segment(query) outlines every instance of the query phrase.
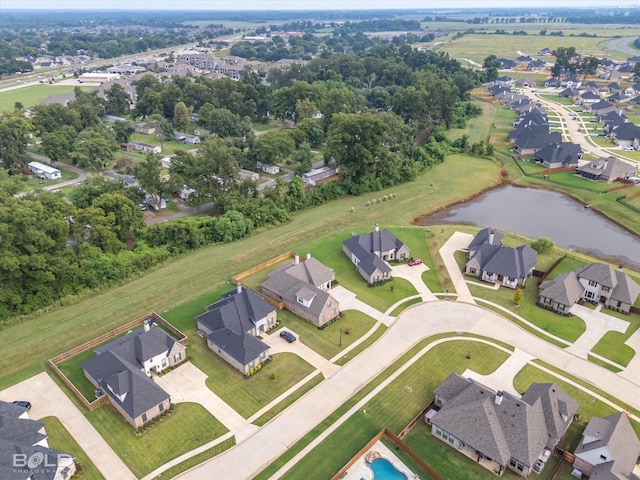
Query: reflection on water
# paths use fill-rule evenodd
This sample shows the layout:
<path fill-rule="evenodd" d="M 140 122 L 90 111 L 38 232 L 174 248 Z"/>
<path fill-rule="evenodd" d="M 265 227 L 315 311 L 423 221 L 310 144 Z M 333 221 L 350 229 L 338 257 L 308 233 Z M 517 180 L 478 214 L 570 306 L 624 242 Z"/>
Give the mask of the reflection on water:
<path fill-rule="evenodd" d="M 619 258 L 633 264 L 636 268 L 640 266 L 640 240 L 579 203 L 561 194 L 544 190 L 507 186 L 492 190 L 468 202 L 420 219 L 420 225 L 435 225 L 445 223 L 468 223 L 483 227 L 487 226 L 536 238 L 549 236 L 557 245 L 567 248 L 592 252 L 599 256 Z"/>

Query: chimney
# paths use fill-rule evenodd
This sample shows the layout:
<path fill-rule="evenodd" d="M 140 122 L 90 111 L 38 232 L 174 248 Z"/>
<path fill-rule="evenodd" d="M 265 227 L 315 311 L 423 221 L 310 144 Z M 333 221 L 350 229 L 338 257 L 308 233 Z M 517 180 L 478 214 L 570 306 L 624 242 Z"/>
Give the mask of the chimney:
<path fill-rule="evenodd" d="M 296 251 L 294 258 L 294 262 L 295 264 L 299 264 L 299 255 Z"/>
<path fill-rule="evenodd" d="M 311 258 L 311 254 L 309 250 L 308 252 L 307 250 L 306 257 L 307 260 Z"/>
<path fill-rule="evenodd" d="M 493 245 L 494 243 L 494 231 L 492 230 L 490 230 L 489 235 L 489 244 Z"/>
<path fill-rule="evenodd" d="M 503 399 L 503 393 L 502 391 L 498 391 L 496 394 L 495 400 L 495 404 L 498 405 L 500 405 Z"/>
<path fill-rule="evenodd" d="M 622 272 L 623 270 L 623 265 L 618 265 L 618 271 Z"/>
<path fill-rule="evenodd" d="M 375 226 L 375 232 L 379 232 L 379 224 L 376 223 Z"/>
<path fill-rule="evenodd" d="M 145 333 L 146 332 L 150 331 L 150 319 L 145 319 L 143 323 Z"/>
<path fill-rule="evenodd" d="M 236 290 L 237 294 L 240 294 L 242 291 L 242 286 L 240 282 L 239 281 L 236 285 Z"/>

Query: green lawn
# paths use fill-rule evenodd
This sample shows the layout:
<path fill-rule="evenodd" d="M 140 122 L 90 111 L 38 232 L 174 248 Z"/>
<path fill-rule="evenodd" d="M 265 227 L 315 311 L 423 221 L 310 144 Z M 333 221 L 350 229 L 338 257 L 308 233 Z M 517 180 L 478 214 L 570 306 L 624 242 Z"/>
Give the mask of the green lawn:
<path fill-rule="evenodd" d="M 536 306 L 538 295 L 538 289 L 536 285 L 536 279 L 530 279 L 523 291 L 523 299 L 520 305 L 515 305 L 513 299 L 516 291 L 502 287 L 497 290 L 493 290 L 473 285 L 468 285 L 473 296 L 483 298 L 498 304 L 523 317 L 531 323 L 549 333 L 572 343 L 586 330 L 585 322 L 578 317 L 565 317 Z"/>
<path fill-rule="evenodd" d="M 227 432 L 223 425 L 200 405 L 191 403 L 180 403 L 175 405 L 175 410 L 148 426 L 141 436 L 134 435 L 131 427 L 112 406 L 106 405 L 88 413 L 86 417 L 117 454 L 138 478 L 144 476 L 168 461 L 211 441 Z"/>
<path fill-rule="evenodd" d="M 333 358 L 350 345 L 359 339 L 375 325 L 375 320 L 360 311 L 350 310 L 342 312 L 342 317 L 332 324 L 321 330 L 309 322 L 284 309 L 277 313 L 281 323 L 300 335 L 299 340 L 306 345 L 327 359 Z M 277 336 L 277 331 L 271 334 Z"/>
<path fill-rule="evenodd" d="M 549 175 L 546 181 L 574 189 L 578 189 L 589 190 L 600 194 L 605 193 L 609 189 L 620 184 L 609 184 L 602 182 L 596 182 L 574 174 L 573 172 L 562 172 Z"/>
<path fill-rule="evenodd" d="M 95 356 L 95 348 L 92 348 L 70 358 L 59 364 L 58 367 L 71 382 L 89 402 L 93 401 L 95 398 L 95 388 L 85 376 L 82 368 L 81 363 Z"/>
<path fill-rule="evenodd" d="M 397 316 L 403 311 L 410 306 L 422 302 L 422 298 L 415 298 L 406 301 L 402 303 L 395 308 L 390 312 L 390 316 Z"/>
<path fill-rule="evenodd" d="M 433 397 L 433 390 L 452 370 L 461 373 L 468 367 L 482 374 L 490 374 L 507 358 L 507 354 L 488 345 L 476 342 L 452 341 L 436 346 L 424 355 L 341 426 L 332 433 L 286 474 L 281 478 L 288 479 L 313 478 L 329 478 L 339 470 L 369 440 L 385 427 L 397 434 Z M 430 375 L 424 375 L 427 370 Z M 467 359 L 468 353 L 471 358 Z"/>
<path fill-rule="evenodd" d="M 38 420 L 44 424 L 48 438 L 47 440 L 49 447 L 55 450 L 74 456 L 77 470 L 75 478 L 81 478 L 84 480 L 96 480 L 105 479 L 84 451 L 63 425 L 57 417 L 45 417 Z"/>
<path fill-rule="evenodd" d="M 387 328 L 384 324 L 380 324 L 374 333 L 356 347 L 345 354 L 334 362 L 335 364 L 343 366 L 356 356 L 367 348 L 380 338 L 385 332 Z"/>
<path fill-rule="evenodd" d="M 77 178 L 79 176 L 74 172 L 67 171 L 65 170 L 61 170 L 62 178 L 57 180 L 43 181 L 38 178 L 34 176 L 31 177 L 27 176 L 22 176 L 23 184 L 22 191 L 39 191 L 46 187 L 50 187 L 54 186 L 59 183 Z"/>
<path fill-rule="evenodd" d="M 174 478 L 179 474 L 214 457 L 235 445 L 235 437 L 232 437 L 209 449 L 186 460 L 160 474 L 157 478 Z"/>
<path fill-rule="evenodd" d="M 73 93 L 77 85 L 43 84 L 41 85 L 34 85 L 13 90 L 5 91 L 0 94 L 0 112 L 4 112 L 13 111 L 16 102 L 21 102 L 26 109 L 38 104 L 42 100 L 50 96 Z M 88 91 L 93 87 L 79 86 L 84 91 Z"/>

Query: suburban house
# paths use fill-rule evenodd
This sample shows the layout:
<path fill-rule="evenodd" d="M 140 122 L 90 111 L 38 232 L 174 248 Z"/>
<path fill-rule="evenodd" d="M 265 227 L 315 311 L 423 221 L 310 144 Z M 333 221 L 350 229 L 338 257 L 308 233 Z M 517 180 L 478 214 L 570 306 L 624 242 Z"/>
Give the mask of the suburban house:
<path fill-rule="evenodd" d="M 631 164 L 614 157 L 609 157 L 605 158 L 599 158 L 595 160 L 577 168 L 576 173 L 588 179 L 610 183 L 622 178 L 629 176 L 633 176 L 637 170 L 635 166 Z"/>
<path fill-rule="evenodd" d="M 533 471 L 539 472 L 552 451 L 564 435 L 575 415 L 578 404 L 554 383 L 533 383 L 521 398 L 504 391 L 495 391 L 471 379 L 452 373 L 435 389 L 434 409 L 427 412 L 426 416 L 431 425 L 431 433 L 438 438 L 484 466 L 501 474 L 508 468 L 525 478 Z"/>
<path fill-rule="evenodd" d="M 520 285 L 524 285 L 528 277 L 532 276 L 537 258 L 537 252 L 527 245 L 523 245 L 516 248 L 502 246 L 499 242 L 502 236 L 498 237 L 492 230 L 484 229 L 476 236 L 469 246 L 470 256 L 465 268 L 465 273 L 476 276 L 485 281 L 515 289 Z"/>
<path fill-rule="evenodd" d="M 49 448 L 48 439 L 43 423 L 30 419 L 26 408 L 15 404 L 0 400 L 0 477 L 4 480 L 63 480 L 71 478 L 76 472 L 75 458 L 71 455 Z"/>
<path fill-rule="evenodd" d="M 537 133 L 530 135 L 521 136 L 515 139 L 513 146 L 518 153 L 520 157 L 529 156 L 533 155 L 538 151 L 548 145 L 554 143 L 560 143 L 562 140 L 562 135 L 558 132 L 552 132 L 550 133 Z"/>
<path fill-rule="evenodd" d="M 576 101 L 577 104 L 582 105 L 594 104 L 601 101 L 601 98 L 599 94 L 589 90 L 590 91 L 586 91 L 579 96 Z"/>
<path fill-rule="evenodd" d="M 622 271 L 602 263 L 592 263 L 573 271 L 560 274 L 553 279 L 541 283 L 539 287 L 539 295 L 538 304 L 559 313 L 567 313 L 571 307 L 581 298 L 589 301 L 601 303 L 610 308 L 627 313 L 640 294 L 640 286 Z"/>
<path fill-rule="evenodd" d="M 42 179 L 51 180 L 58 179 L 62 178 L 61 171 L 48 165 L 39 162 L 33 161 L 28 164 L 28 169 L 32 172 L 38 177 Z"/>
<path fill-rule="evenodd" d="M 632 475 L 640 454 L 640 443 L 625 413 L 621 412 L 603 418 L 595 417 L 591 418 L 584 431 L 579 444 L 574 453 L 575 457 L 573 468 L 595 480 L 612 480 L 633 479 L 638 478 Z"/>
<path fill-rule="evenodd" d="M 206 338 L 208 348 L 242 373 L 246 375 L 259 364 L 261 364 L 270 358 L 268 345 L 260 340 L 257 336 L 267 331 L 277 323 L 276 308 L 268 303 L 256 292 L 243 288 L 238 282 L 236 289 L 223 295 L 220 301 L 206 307 L 206 312 L 196 317 L 198 333 Z"/>
<path fill-rule="evenodd" d="M 373 232 L 355 236 L 343 241 L 343 252 L 356 266 L 357 270 L 370 285 L 391 278 L 391 267 L 387 262 L 391 260 L 396 260 L 401 261 L 408 260 L 410 256 L 410 252 L 408 247 L 387 230 L 380 230 L 377 223 Z"/>
<path fill-rule="evenodd" d="M 633 147 L 636 140 L 640 138 L 640 128 L 629 122 L 624 124 L 618 125 L 610 129 L 609 133 L 609 137 L 612 139 L 613 143 L 619 146 L 629 146 Z"/>
<path fill-rule="evenodd" d="M 331 284 L 335 277 L 335 273 L 316 259 L 308 252 L 305 260 L 301 262 L 297 253 L 293 262 L 269 274 L 268 279 L 260 285 L 262 293 L 279 302 L 283 302 L 286 309 L 303 318 L 318 327 L 322 326 L 341 315 L 339 303 L 331 294 Z"/>
<path fill-rule="evenodd" d="M 559 79 L 555 77 L 551 77 L 553 78 L 548 79 L 544 82 L 544 86 L 548 88 L 557 88 L 561 86 L 561 83 Z"/>
<path fill-rule="evenodd" d="M 548 168 L 560 168 L 577 167 L 579 160 L 582 159 L 582 150 L 580 145 L 569 142 L 563 142 L 558 144 L 550 144 L 537 151 L 534 155 L 534 161 Z"/>
<path fill-rule="evenodd" d="M 158 154 L 162 152 L 162 148 L 160 145 L 156 145 L 135 140 L 130 140 L 128 143 L 131 149 L 143 153 L 149 153 Z"/>
<path fill-rule="evenodd" d="M 474 256 L 478 250 L 481 246 L 486 244 L 493 245 L 500 245 L 504 235 L 492 228 L 486 228 L 479 231 L 469 245 L 469 256 Z"/>
<path fill-rule="evenodd" d="M 186 347 L 177 341 L 160 327 L 151 327 L 152 321 L 145 319 L 144 328 L 135 330 L 96 349 L 97 355 L 82 363 L 85 376 L 96 388 L 98 397 L 106 393 L 110 403 L 134 428 L 138 428 L 159 416 L 170 407 L 170 396 L 151 379 L 152 375 L 186 361 Z"/>

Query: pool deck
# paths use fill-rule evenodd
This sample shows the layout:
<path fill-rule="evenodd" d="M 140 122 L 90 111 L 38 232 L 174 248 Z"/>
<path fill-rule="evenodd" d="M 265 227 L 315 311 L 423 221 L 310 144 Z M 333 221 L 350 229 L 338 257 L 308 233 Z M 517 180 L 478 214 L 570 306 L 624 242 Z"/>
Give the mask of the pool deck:
<path fill-rule="evenodd" d="M 373 472 L 367 464 L 365 460 L 366 455 L 371 451 L 376 451 L 380 453 L 382 458 L 384 458 L 391 462 L 395 468 L 405 474 L 409 480 L 416 479 L 420 477 L 413 472 L 388 448 L 380 441 L 378 441 L 349 468 L 342 478 L 345 480 L 373 480 Z"/>

